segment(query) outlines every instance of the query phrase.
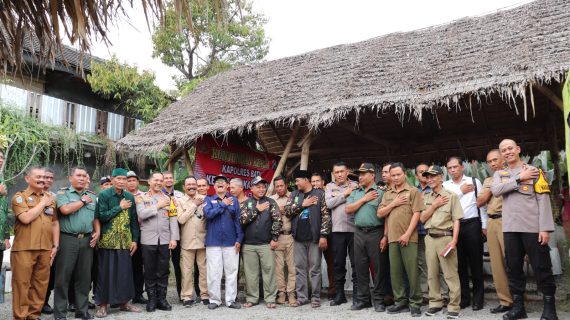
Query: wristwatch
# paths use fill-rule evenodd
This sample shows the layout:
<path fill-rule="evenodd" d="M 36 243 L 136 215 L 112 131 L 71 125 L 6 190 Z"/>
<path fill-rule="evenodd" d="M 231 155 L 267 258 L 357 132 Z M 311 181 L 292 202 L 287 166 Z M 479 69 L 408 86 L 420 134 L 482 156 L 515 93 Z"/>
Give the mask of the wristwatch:
<path fill-rule="evenodd" d="M 87 201 L 85 199 L 81 198 L 80 200 L 83 204 L 84 205 L 88 204 L 87 203 Z"/>

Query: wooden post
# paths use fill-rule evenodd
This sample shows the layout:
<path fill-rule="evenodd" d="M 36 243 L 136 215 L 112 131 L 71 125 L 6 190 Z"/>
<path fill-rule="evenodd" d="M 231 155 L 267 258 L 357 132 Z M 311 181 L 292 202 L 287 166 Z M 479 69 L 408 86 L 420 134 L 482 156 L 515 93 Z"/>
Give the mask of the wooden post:
<path fill-rule="evenodd" d="M 184 160 L 188 173 L 189 176 L 193 176 L 194 175 L 192 165 L 189 154 L 188 152 L 189 152 L 188 148 L 184 148 L 183 154 Z"/>
<path fill-rule="evenodd" d="M 297 135 L 299 131 L 300 124 L 298 122 L 293 129 L 290 136 L 286 146 L 282 154 L 279 162 L 275 171 L 274 175 L 271 179 L 267 194 L 272 194 L 273 188 L 273 179 L 281 174 L 284 168 L 290 152 L 295 141 Z"/>
<path fill-rule="evenodd" d="M 555 93 L 547 87 L 543 85 L 533 85 L 534 89 L 535 88 L 550 100 L 559 110 L 563 112 L 564 110 L 563 102 L 561 98 Z"/>
<path fill-rule="evenodd" d="M 308 168 L 309 160 L 310 146 L 312 141 L 311 137 L 311 133 L 308 134 L 308 139 L 305 140 L 302 146 L 301 156 L 300 169 L 301 170 L 307 170 Z"/>
<path fill-rule="evenodd" d="M 172 143 L 174 144 L 171 144 L 171 157 L 168 159 L 167 166 L 169 172 L 173 173 L 174 169 L 174 164 L 178 157 L 176 155 L 176 144 Z"/>

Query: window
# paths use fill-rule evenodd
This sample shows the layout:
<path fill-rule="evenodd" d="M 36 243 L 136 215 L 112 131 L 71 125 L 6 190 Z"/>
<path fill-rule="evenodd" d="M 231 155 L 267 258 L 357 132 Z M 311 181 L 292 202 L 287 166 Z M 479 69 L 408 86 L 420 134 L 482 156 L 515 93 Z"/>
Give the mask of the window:
<path fill-rule="evenodd" d="M 28 91 L 27 104 L 26 102 L 27 111 L 28 115 L 33 118 L 39 119 L 40 117 L 41 104 L 42 98 L 41 100 L 41 95 L 34 92 Z"/>
<path fill-rule="evenodd" d="M 106 111 L 97 110 L 97 115 L 96 134 L 102 136 L 107 136 L 107 132 L 108 114 Z"/>
<path fill-rule="evenodd" d="M 66 104 L 65 110 L 64 121 L 64 125 L 68 128 L 75 129 L 75 104 L 68 102 Z"/>

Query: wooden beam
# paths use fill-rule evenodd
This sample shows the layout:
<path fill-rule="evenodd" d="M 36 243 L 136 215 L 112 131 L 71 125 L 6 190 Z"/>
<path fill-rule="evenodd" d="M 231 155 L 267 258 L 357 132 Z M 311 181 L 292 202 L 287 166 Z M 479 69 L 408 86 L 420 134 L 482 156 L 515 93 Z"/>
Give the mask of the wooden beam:
<path fill-rule="evenodd" d="M 189 152 L 188 148 L 184 148 L 183 154 L 184 160 L 188 173 L 189 176 L 193 176 L 194 174 L 191 160 L 190 159 Z"/>
<path fill-rule="evenodd" d="M 287 147 L 286 146 L 280 136 L 275 127 L 273 123 L 271 123 L 269 124 L 271 129 L 280 143 L 283 148 Z"/>
<path fill-rule="evenodd" d="M 176 144 L 174 143 L 173 142 L 170 146 L 171 150 L 171 154 L 168 160 L 166 161 L 165 166 L 166 166 L 168 171 L 173 173 L 174 169 L 174 164 L 182 154 L 182 149 L 176 149 Z"/>
<path fill-rule="evenodd" d="M 541 85 L 533 86 L 533 88 L 535 88 L 550 100 L 560 111 L 564 112 L 564 108 L 562 99 L 555 93 L 547 87 Z"/>
<path fill-rule="evenodd" d="M 387 140 L 381 139 L 373 135 L 368 134 L 364 133 L 347 123 L 346 123 L 340 122 L 342 123 L 338 123 L 338 126 L 351 132 L 356 135 L 360 137 L 376 144 L 384 146 L 386 150 L 387 155 L 391 155 L 390 154 L 389 142 Z"/>
<path fill-rule="evenodd" d="M 300 166 L 301 161 L 299 160 L 290 168 L 289 169 L 286 174 L 286 176 L 291 176 L 296 169 Z"/>
<path fill-rule="evenodd" d="M 310 139 L 312 135 L 310 131 L 309 130 L 297 144 L 298 147 L 302 147 L 306 142 L 306 141 Z"/>
<path fill-rule="evenodd" d="M 309 160 L 310 148 L 312 140 L 311 138 L 313 134 L 309 131 L 307 139 L 304 142 L 302 146 L 301 156 L 300 165 L 300 169 L 303 170 L 307 170 L 308 168 Z"/>
<path fill-rule="evenodd" d="M 293 129 L 284 150 L 276 169 L 274 175 L 271 179 L 271 181 L 270 185 L 268 189 L 268 194 L 272 194 L 273 188 L 273 179 L 281 174 L 284 168 L 290 152 L 294 143 L 296 138 L 299 131 L 300 124 L 298 122 Z"/>

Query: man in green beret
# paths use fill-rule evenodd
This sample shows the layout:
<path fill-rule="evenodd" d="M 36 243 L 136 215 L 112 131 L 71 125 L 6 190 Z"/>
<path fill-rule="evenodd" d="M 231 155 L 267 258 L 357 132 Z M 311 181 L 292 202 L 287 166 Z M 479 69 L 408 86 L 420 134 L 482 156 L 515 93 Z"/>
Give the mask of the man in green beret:
<path fill-rule="evenodd" d="M 100 220 L 101 228 L 101 233 L 98 245 L 98 274 L 95 295 L 96 304 L 100 306 L 95 317 L 102 318 L 107 316 L 109 304 L 119 304 L 122 311 L 133 312 L 141 312 L 141 309 L 128 303 L 134 296 L 134 286 L 132 274 L 132 262 L 131 257 L 137 249 L 137 241 L 139 240 L 140 232 L 134 198 L 132 194 L 125 190 L 127 178 L 127 170 L 120 168 L 112 170 L 112 187 L 100 192 L 96 210 L 96 218 Z"/>

